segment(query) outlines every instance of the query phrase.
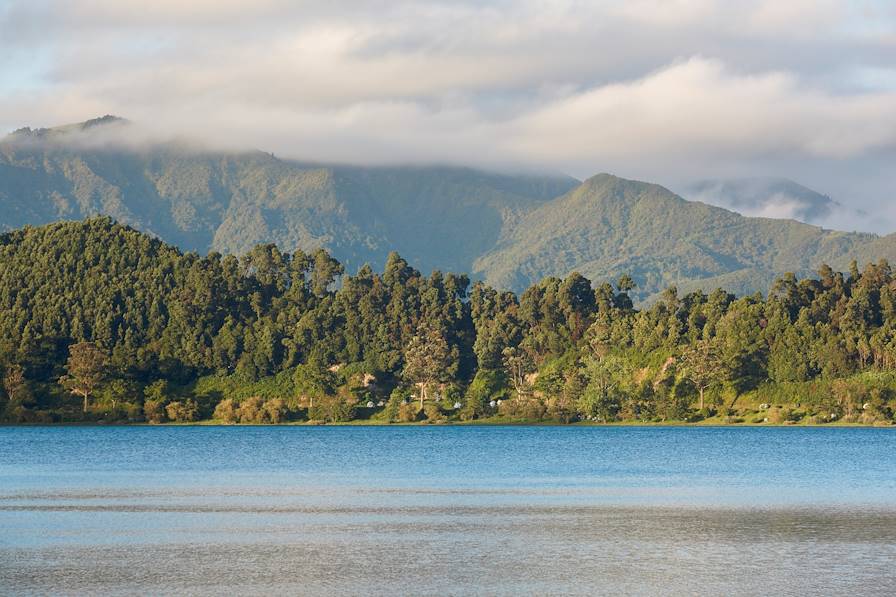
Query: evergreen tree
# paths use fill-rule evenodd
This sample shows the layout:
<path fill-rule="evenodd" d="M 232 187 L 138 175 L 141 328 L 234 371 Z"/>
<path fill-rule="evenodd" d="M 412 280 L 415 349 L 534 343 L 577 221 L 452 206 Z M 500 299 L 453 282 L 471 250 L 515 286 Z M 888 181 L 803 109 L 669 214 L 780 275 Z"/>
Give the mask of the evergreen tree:
<path fill-rule="evenodd" d="M 67 375 L 60 378 L 60 384 L 71 392 L 83 398 L 83 412 L 87 412 L 89 398 L 104 379 L 107 357 L 105 353 L 94 344 L 90 342 L 81 342 L 71 346 L 69 350 L 70 354 L 66 364 Z"/>

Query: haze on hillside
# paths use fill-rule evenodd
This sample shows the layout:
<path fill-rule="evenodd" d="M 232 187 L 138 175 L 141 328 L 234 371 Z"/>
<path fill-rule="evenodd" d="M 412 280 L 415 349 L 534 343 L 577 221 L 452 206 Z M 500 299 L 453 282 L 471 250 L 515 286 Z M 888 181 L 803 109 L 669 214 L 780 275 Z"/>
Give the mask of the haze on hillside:
<path fill-rule="evenodd" d="M 598 283 L 630 274 L 637 285 L 635 299 L 647 300 L 673 284 L 684 290 L 724 288 L 743 294 L 768 291 L 772 281 L 786 272 L 809 274 L 825 263 L 845 272 L 854 258 L 862 263 L 882 258 L 896 261 L 896 237 L 832 231 L 790 220 L 751 218 L 703 203 L 687 201 L 661 186 L 600 173 L 583 182 L 567 176 L 500 173 L 450 166 L 348 166 L 290 161 L 259 151 L 223 152 L 180 141 L 134 146 L 129 122 L 109 116 L 53 129 L 22 129 L 0 140 L 0 230 L 104 214 L 157 236 L 187 251 L 245 254 L 257 245 L 275 243 L 284 251 L 327 249 L 353 273 L 366 263 L 381 270 L 392 250 L 400 252 L 416 269 L 467 272 L 501 289 L 521 291 L 549 275 L 564 277 L 577 270 Z M 838 206 L 806 190 L 801 192 L 820 209 Z M 721 186 L 721 190 L 744 190 L 741 182 Z M 778 183 L 783 190 L 800 188 Z"/>
<path fill-rule="evenodd" d="M 814 2 L 804 1 L 750 0 L 734 4 L 720 0 L 557 2 L 407 2 L 297 3 L 284 0 L 160 1 L 140 7 L 108 0 L 13 0 L 0 6 L 0 130 L 49 127 L 109 114 L 124 115 L 141 128 L 144 139 L 191 139 L 222 150 L 259 150 L 302 161 L 364 165 L 439 164 L 501 170 L 563 173 L 583 180 L 599 172 L 661 183 L 682 193 L 694 181 L 766 177 L 791 179 L 843 206 L 855 219 L 839 219 L 842 227 L 886 233 L 896 230 L 893 201 L 896 118 L 896 7 L 884 0 Z M 772 204 L 765 213 L 785 214 L 787 205 Z"/>

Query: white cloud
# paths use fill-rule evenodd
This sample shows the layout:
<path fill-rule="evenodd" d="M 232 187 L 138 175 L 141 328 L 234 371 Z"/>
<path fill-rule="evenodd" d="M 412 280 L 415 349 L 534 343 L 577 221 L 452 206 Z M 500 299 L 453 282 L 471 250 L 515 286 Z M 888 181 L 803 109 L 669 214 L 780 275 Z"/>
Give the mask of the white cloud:
<path fill-rule="evenodd" d="M 695 57 L 631 82 L 612 84 L 591 89 L 546 106 L 521 119 L 511 144 L 524 154 L 560 160 L 669 156 L 670 160 L 683 151 L 689 158 L 730 156 L 738 159 L 771 153 L 788 152 L 809 156 L 842 157 L 896 144 L 896 92 L 865 93 L 859 96 L 840 96 L 803 87 L 792 75 L 774 72 L 752 75 L 733 74 L 717 61 Z"/>
<path fill-rule="evenodd" d="M 157 135 L 183 133 L 228 146 L 252 146 L 303 159 L 374 162 L 421 161 L 548 167 L 583 176 L 602 170 L 663 182 L 710 176 L 788 174 L 777 169 L 792 168 L 810 185 L 855 179 L 856 195 L 837 199 L 872 206 L 896 181 L 896 174 L 869 173 L 863 164 L 876 163 L 896 145 L 896 91 L 885 76 L 896 62 L 896 14 L 885 3 L 829 0 L 667 0 L 515 2 L 412 1 L 162 0 L 146 4 L 121 0 L 11 0 L 0 11 L 0 127 L 47 126 L 113 113 L 133 119 Z"/>

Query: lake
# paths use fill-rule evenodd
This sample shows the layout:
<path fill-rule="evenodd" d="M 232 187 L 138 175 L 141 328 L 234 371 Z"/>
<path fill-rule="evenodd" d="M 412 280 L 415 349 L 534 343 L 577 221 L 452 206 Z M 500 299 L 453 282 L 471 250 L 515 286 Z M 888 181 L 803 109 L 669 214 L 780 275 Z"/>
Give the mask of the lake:
<path fill-rule="evenodd" d="M 537 595 L 717 595 L 896 594 L 896 430 L 874 428 L 533 427 L 6 427 L 0 428 L 0 594 L 88 594 Z"/>

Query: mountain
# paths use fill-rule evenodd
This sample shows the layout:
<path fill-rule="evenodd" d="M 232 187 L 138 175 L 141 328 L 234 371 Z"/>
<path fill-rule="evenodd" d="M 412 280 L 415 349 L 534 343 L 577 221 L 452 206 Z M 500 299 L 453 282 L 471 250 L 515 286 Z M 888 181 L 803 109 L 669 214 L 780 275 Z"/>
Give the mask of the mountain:
<path fill-rule="evenodd" d="M 747 216 L 795 219 L 799 221 L 820 225 L 831 220 L 832 216 L 849 211 L 852 219 L 862 216 L 861 212 L 850 210 L 829 197 L 789 179 L 768 177 L 702 180 L 688 185 L 682 193 L 686 198 L 730 209 Z"/>
<path fill-rule="evenodd" d="M 273 242 L 286 250 L 326 247 L 352 271 L 367 261 L 380 268 L 391 249 L 410 257 L 414 265 L 426 272 L 435 268 L 468 272 L 474 260 L 492 247 L 498 238 L 524 214 L 579 184 L 573 177 L 501 174 L 456 167 L 390 167 L 372 168 L 296 163 L 261 152 L 224 152 L 201 149 L 184 141 L 142 144 L 122 142 L 129 135 L 128 121 L 108 116 L 88 122 L 50 129 L 20 129 L 0 141 L 0 230 L 104 214 L 191 251 L 242 253 L 256 244 Z"/>
<path fill-rule="evenodd" d="M 658 185 L 622 179 L 605 173 L 589 179 L 575 189 L 527 214 L 494 248 L 475 262 L 474 271 L 498 287 L 524 288 L 546 275 L 565 275 L 574 269 L 593 280 L 614 279 L 623 273 L 631 274 L 639 286 L 639 299 L 645 299 L 674 283 L 682 290 L 701 288 L 708 291 L 720 286 L 738 293 L 767 290 L 770 282 L 783 272 L 808 273 L 824 263 L 846 270 L 853 257 L 861 262 L 896 257 L 896 235 L 881 237 L 871 234 L 836 232 L 790 220 L 745 217 L 725 209 L 687 200 Z"/>
<path fill-rule="evenodd" d="M 352 272 L 366 262 L 381 269 L 389 252 L 395 249 L 417 269 L 470 272 L 498 287 L 520 290 L 544 277 L 578 271 L 598 282 L 631 273 L 639 287 L 635 298 L 645 301 L 671 283 L 683 290 L 725 288 L 740 293 L 766 291 L 775 277 L 785 272 L 808 274 L 824 262 L 845 271 L 853 257 L 861 263 L 896 256 L 896 237 L 832 231 L 791 220 L 748 217 L 700 202 L 690 202 L 660 186 L 601 174 L 582 183 L 570 177 L 496 173 L 460 167 L 368 167 L 299 163 L 258 151 L 230 152 L 205 149 L 186 141 L 137 143 L 129 121 L 109 116 L 53 129 L 20 129 L 0 141 L 0 230 L 105 214 L 184 249 L 199 252 L 242 253 L 259 243 L 276 243 L 284 250 L 326 248 Z M 756 188 L 775 188 L 803 197 L 804 214 L 819 213 L 838 204 L 792 182 L 721 185 L 743 199 L 763 196 Z"/>

